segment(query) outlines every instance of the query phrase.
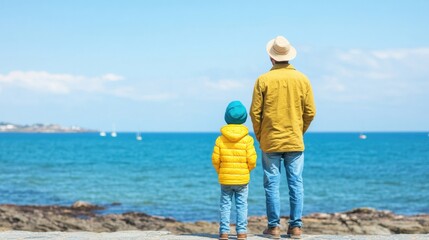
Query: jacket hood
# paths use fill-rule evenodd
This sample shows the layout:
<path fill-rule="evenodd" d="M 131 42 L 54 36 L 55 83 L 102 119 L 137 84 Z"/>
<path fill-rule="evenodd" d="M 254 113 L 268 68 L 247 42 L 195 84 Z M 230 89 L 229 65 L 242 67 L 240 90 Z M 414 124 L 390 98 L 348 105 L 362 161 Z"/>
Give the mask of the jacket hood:
<path fill-rule="evenodd" d="M 248 134 L 248 130 L 247 127 L 241 124 L 229 124 L 222 127 L 221 130 L 222 135 L 232 142 L 236 142 L 240 140 Z"/>

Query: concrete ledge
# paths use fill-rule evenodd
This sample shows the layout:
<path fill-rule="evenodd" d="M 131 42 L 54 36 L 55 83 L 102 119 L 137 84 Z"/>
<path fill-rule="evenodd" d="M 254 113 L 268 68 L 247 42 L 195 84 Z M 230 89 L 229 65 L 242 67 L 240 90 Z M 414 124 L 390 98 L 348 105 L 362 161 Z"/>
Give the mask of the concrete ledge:
<path fill-rule="evenodd" d="M 217 239 L 218 235 L 208 234 L 176 235 L 166 231 L 132 231 L 106 232 L 99 233 L 91 232 L 38 232 L 16 231 L 5 231 L 0 233 L 0 239 L 9 240 L 15 239 L 36 240 L 44 239 L 51 240 L 57 239 L 68 240 L 112 240 L 116 239 L 127 240 L 205 240 L 210 240 Z M 429 234 L 399 234 L 395 235 L 304 235 L 302 239 L 323 240 L 340 240 L 344 239 L 349 240 L 419 240 L 429 239 Z M 248 240 L 266 240 L 267 238 L 257 234 L 249 234 Z M 235 239 L 235 235 L 231 235 L 230 239 Z M 281 239 L 288 239 L 285 234 Z"/>

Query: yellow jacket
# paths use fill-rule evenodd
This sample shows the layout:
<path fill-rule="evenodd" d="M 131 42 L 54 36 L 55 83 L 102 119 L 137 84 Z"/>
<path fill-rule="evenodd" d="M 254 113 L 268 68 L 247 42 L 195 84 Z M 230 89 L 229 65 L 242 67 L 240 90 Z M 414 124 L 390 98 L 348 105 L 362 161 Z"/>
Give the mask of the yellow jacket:
<path fill-rule="evenodd" d="M 251 107 L 249 114 L 252 120 L 254 131 L 261 148 L 265 152 L 281 152 L 304 151 L 303 135 L 308 128 L 316 113 L 313 94 L 310 82 L 306 76 L 297 70 L 290 64 L 275 64 L 270 71 L 260 76 L 255 83 Z"/>
<path fill-rule="evenodd" d="M 216 140 L 212 156 L 212 163 L 218 175 L 219 183 L 223 185 L 241 185 L 248 184 L 250 180 L 250 171 L 256 167 L 256 161 L 257 157 L 254 145 L 254 141 L 252 137 L 248 135 L 248 131 L 247 127 L 241 124 L 229 124 L 221 127 L 221 135 Z"/>

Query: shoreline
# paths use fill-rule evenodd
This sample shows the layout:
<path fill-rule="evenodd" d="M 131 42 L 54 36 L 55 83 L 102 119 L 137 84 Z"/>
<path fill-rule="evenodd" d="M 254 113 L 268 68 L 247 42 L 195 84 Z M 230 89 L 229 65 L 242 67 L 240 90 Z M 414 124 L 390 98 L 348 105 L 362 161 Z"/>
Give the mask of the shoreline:
<path fill-rule="evenodd" d="M 140 212 L 128 212 L 120 214 L 101 214 L 97 213 L 102 207 L 79 201 L 69 207 L 52 205 L 39 206 L 4 204 L 0 204 L 0 231 L 63 232 L 99 232 L 136 231 L 165 231 L 176 235 L 191 234 L 218 234 L 218 222 L 201 221 L 191 222 L 183 222 L 167 217 L 153 216 Z M 423 214 L 408 216 L 395 214 L 389 211 L 370 208 L 357 208 L 349 211 L 336 213 L 313 213 L 303 217 L 304 233 L 311 235 L 380 235 L 403 234 L 429 234 L 429 214 Z M 266 216 L 248 216 L 248 233 L 259 234 L 265 229 L 267 221 Z M 288 217 L 281 217 L 281 231 L 286 232 Z M 232 233 L 235 227 L 231 227 Z"/>

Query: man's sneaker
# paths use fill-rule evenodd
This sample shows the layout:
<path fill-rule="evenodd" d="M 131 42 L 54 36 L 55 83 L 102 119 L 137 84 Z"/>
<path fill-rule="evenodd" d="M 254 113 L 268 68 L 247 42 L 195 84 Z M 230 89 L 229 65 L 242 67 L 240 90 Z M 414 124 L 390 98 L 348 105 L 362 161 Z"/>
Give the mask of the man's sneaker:
<path fill-rule="evenodd" d="M 247 234 L 243 233 L 239 234 L 237 234 L 237 240 L 247 240 Z"/>
<path fill-rule="evenodd" d="M 291 227 L 289 226 L 287 233 L 288 234 L 290 238 L 295 239 L 300 239 L 302 234 L 302 230 L 301 227 Z"/>
<path fill-rule="evenodd" d="M 228 240 L 228 234 L 224 233 L 223 233 L 219 235 L 219 240 Z"/>
<path fill-rule="evenodd" d="M 269 227 L 263 231 L 263 234 L 270 237 L 270 238 L 275 239 L 280 239 L 280 229 L 277 225 L 276 227 Z"/>

